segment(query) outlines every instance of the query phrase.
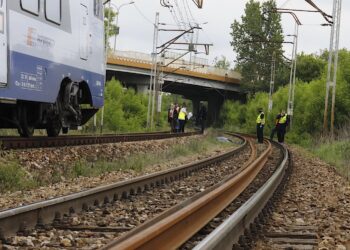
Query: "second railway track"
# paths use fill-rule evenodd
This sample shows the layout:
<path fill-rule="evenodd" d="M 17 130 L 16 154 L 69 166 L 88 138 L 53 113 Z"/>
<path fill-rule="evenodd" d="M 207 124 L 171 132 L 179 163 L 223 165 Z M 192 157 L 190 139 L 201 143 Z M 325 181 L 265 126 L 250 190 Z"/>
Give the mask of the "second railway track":
<path fill-rule="evenodd" d="M 164 132 L 155 132 L 151 133 L 141 133 L 119 134 L 95 135 L 87 135 L 65 136 L 53 137 L 37 136 L 28 138 L 16 137 L 0 137 L 0 146 L 3 150 L 16 149 L 38 148 L 43 147 L 62 147 L 66 146 L 87 145 L 109 143 L 128 142 L 146 140 L 155 140 L 172 138 L 189 136 L 196 135 L 200 134 L 200 132 L 176 133 Z"/>

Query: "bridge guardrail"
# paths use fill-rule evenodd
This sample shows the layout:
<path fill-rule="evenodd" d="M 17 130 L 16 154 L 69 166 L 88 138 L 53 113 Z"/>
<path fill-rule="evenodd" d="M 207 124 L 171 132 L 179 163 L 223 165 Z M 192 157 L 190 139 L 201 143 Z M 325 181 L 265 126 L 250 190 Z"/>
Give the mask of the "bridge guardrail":
<path fill-rule="evenodd" d="M 206 74 L 209 75 L 213 75 L 227 79 L 233 79 L 240 80 L 241 76 L 239 73 L 232 70 L 228 70 L 216 68 L 211 66 L 202 64 L 203 67 L 191 68 L 190 62 L 183 60 L 178 60 L 179 63 L 174 64 L 167 67 L 170 68 L 177 68 L 181 66 L 185 66 L 185 68 L 178 71 L 188 71 L 196 73 Z M 138 63 L 150 65 L 152 61 L 151 55 L 146 53 L 131 51 L 117 51 L 116 53 L 110 52 L 108 56 L 109 58 L 114 59 L 121 60 L 134 63 Z M 206 59 L 197 58 L 198 61 Z M 171 57 L 166 59 L 167 60 L 171 61 Z M 159 62 L 163 59 L 159 57 Z M 166 60 L 165 63 L 169 63 Z"/>

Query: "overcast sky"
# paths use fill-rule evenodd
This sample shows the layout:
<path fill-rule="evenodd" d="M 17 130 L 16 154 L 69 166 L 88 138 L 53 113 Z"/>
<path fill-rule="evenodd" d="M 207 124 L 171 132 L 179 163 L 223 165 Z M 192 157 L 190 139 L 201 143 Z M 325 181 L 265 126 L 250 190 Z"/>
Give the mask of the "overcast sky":
<path fill-rule="evenodd" d="M 230 35 L 231 30 L 230 26 L 235 19 L 240 21 L 244 11 L 246 0 L 204 0 L 204 4 L 202 9 L 198 9 L 191 0 L 169 0 L 175 7 L 177 2 L 182 11 L 184 19 L 188 17 L 192 20 L 191 13 L 197 23 L 208 23 L 203 25 L 203 31 L 200 33 L 199 42 L 212 43 L 215 45 L 210 49 L 209 62 L 211 63 L 216 56 L 225 55 L 230 61 L 234 61 L 235 55 L 230 45 L 231 36 Z M 134 5 L 127 5 L 120 8 L 119 23 L 120 29 L 120 33 L 117 39 L 117 50 L 138 51 L 148 53 L 152 52 L 153 36 L 153 24 L 156 12 L 160 12 L 160 22 L 172 24 L 175 23 L 171 14 L 167 8 L 161 7 L 159 0 L 134 0 Z M 321 15 L 313 13 L 297 13 L 302 25 L 299 30 L 299 44 L 298 52 L 314 53 L 329 47 L 330 27 L 324 27 L 319 25 L 326 22 Z M 350 48 L 350 37 L 349 30 L 346 25 L 350 23 L 350 0 L 342 0 L 343 3 L 340 36 L 340 48 Z M 303 0 L 277 0 L 277 7 L 304 9 L 313 9 Z M 282 24 L 285 35 L 294 33 L 294 20 L 291 16 L 284 14 L 282 17 Z M 333 0 L 314 0 L 312 1 L 327 13 L 332 14 L 332 6 Z M 285 56 L 290 57 L 292 48 L 291 45 L 285 45 Z M 114 5 L 119 6 L 130 1 L 126 0 L 112 0 Z M 160 43 L 168 40 L 162 31 L 160 35 Z M 185 11 L 188 5 L 192 12 Z M 114 40 L 111 40 L 111 44 L 113 48 Z M 181 14 L 177 13 L 179 20 Z M 291 41 L 291 37 L 285 39 Z"/>

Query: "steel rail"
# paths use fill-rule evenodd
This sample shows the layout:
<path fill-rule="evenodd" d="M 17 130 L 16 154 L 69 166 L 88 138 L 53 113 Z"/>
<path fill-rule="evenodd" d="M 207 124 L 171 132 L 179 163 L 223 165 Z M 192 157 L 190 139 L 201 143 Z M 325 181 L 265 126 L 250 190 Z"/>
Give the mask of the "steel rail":
<path fill-rule="evenodd" d="M 216 185 L 207 192 L 204 192 L 165 212 L 113 241 L 101 249 L 116 249 L 120 250 L 129 249 L 175 249 L 179 247 L 202 228 L 226 207 L 245 190 L 258 174 L 267 161 L 272 149 L 270 142 L 266 141 L 267 145 L 267 149 L 256 159 L 246 165 L 240 173 L 234 174 L 223 182 Z"/>
<path fill-rule="evenodd" d="M 49 137 L 45 137 L 41 136 L 28 138 L 14 137 L 0 138 L 1 149 L 5 150 L 14 149 L 40 148 L 41 147 L 62 147 L 66 146 L 89 145 L 107 143 L 130 142 L 134 141 L 151 140 L 155 140 L 173 138 L 184 137 L 188 136 L 197 135 L 201 132 L 176 133 L 164 132 L 155 132 L 153 133 L 140 133 L 108 135 L 101 135 L 93 136 L 95 135 L 85 136 L 69 136 Z"/>
<path fill-rule="evenodd" d="M 39 225 L 51 224 L 54 220 L 59 220 L 65 214 L 76 213 L 87 210 L 92 206 L 98 206 L 124 198 L 139 193 L 152 187 L 156 186 L 186 177 L 191 173 L 213 164 L 217 163 L 233 156 L 239 153 L 248 145 L 246 140 L 242 137 L 237 135 L 242 141 L 241 146 L 228 152 L 193 163 L 184 165 L 178 167 L 139 177 L 129 180 L 91 189 L 77 193 L 32 204 L 4 211 L 0 211 L 0 240 L 4 240 L 8 237 L 14 235 L 20 231 L 31 229 Z"/>
<path fill-rule="evenodd" d="M 233 245 L 238 243 L 240 236 L 244 235 L 245 230 L 248 230 L 254 221 L 258 216 L 276 191 L 283 179 L 287 170 L 288 166 L 289 154 L 287 148 L 281 145 L 276 143 L 275 144 L 281 148 L 284 156 L 282 161 L 277 169 L 274 173 L 264 185 L 247 201 L 236 211 L 218 227 L 195 247 L 194 250 L 207 250 L 211 249 L 226 250 L 224 249 L 231 250 Z"/>

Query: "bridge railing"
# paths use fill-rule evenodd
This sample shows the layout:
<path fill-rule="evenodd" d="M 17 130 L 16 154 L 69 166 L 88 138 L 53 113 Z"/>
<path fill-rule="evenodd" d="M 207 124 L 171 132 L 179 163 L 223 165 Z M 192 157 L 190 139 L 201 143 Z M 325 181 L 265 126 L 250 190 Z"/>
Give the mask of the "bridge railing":
<path fill-rule="evenodd" d="M 181 67 L 184 70 L 206 74 L 215 75 L 223 77 L 239 79 L 241 78 L 241 75 L 237 72 L 230 70 L 221 69 L 208 65 L 208 60 L 203 58 L 195 57 L 192 62 L 182 59 L 177 60 L 175 63 L 169 65 L 168 67 L 173 68 L 177 68 Z M 120 59 L 126 61 L 147 64 L 152 64 L 152 56 L 149 54 L 140 52 L 130 51 L 115 51 L 117 52 L 110 51 L 108 55 L 111 58 Z M 182 54 L 172 53 L 167 53 L 164 59 L 159 55 L 157 61 L 162 62 L 166 65 L 176 58 Z"/>

